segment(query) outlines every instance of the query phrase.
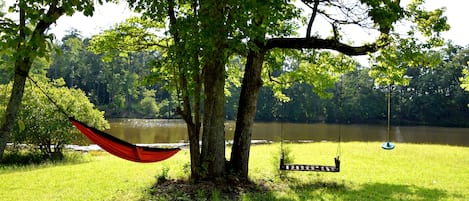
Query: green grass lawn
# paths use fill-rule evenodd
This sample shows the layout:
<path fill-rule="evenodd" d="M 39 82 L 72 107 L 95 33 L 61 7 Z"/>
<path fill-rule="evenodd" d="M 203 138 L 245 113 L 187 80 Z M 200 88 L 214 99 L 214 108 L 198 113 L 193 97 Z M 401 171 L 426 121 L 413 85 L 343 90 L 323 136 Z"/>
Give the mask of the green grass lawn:
<path fill-rule="evenodd" d="M 362 143 L 361 142 L 341 143 L 341 155 L 342 164 L 340 173 L 292 172 L 281 172 L 277 169 L 278 165 L 280 148 L 279 144 L 253 146 L 251 151 L 250 176 L 255 183 L 266 188 L 267 191 L 240 194 L 240 200 L 436 200 L 469 200 L 469 148 L 463 147 L 432 145 L 397 144 L 396 149 L 389 151 L 381 150 L 379 142 Z M 188 150 L 184 150 L 173 157 L 163 162 L 148 164 L 129 162 L 101 152 L 91 152 L 79 157 L 74 154 L 68 155 L 78 159 L 60 163 L 22 166 L 0 166 L 0 200 L 162 200 L 158 195 L 149 195 L 157 177 L 166 176 L 172 179 L 184 179 L 188 178 L 189 156 Z M 337 143 L 320 142 L 322 143 L 294 144 L 286 145 L 291 161 L 297 163 L 333 165 L 333 158 L 336 153 Z M 224 200 L 224 196 L 215 194 L 212 200 Z M 188 199 L 182 195 L 181 200 Z"/>

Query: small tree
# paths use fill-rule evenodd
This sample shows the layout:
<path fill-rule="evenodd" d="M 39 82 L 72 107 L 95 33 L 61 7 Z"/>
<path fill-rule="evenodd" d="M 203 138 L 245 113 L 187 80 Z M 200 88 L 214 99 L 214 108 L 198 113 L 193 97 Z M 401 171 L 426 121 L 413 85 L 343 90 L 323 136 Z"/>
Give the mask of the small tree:
<path fill-rule="evenodd" d="M 164 105 L 167 105 L 167 101 L 159 104 L 155 101 L 156 99 L 155 95 L 156 91 L 157 90 L 150 90 L 144 89 L 143 96 L 139 103 L 134 106 L 136 111 L 142 116 L 145 118 L 154 118 L 160 116 L 158 117 L 163 117 L 165 116 L 160 114 L 161 110 Z"/>

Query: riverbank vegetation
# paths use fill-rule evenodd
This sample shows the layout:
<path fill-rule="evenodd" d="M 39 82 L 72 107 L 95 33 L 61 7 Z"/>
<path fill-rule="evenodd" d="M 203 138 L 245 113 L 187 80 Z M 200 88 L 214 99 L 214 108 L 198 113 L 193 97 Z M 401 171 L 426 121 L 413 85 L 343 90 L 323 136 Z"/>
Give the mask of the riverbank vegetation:
<path fill-rule="evenodd" d="M 63 78 L 66 86 L 83 90 L 92 103 L 105 113 L 108 118 L 124 117 L 139 118 L 178 118 L 176 110 L 176 102 L 164 88 L 165 82 L 147 85 L 145 81 L 151 73 L 151 66 L 152 54 L 147 52 L 133 52 L 124 57 L 114 56 L 111 60 L 109 55 L 97 55 L 89 50 L 89 39 L 81 37 L 79 32 L 73 30 L 56 46 L 62 50 L 62 54 L 55 54 L 47 71 L 47 76 L 53 79 Z M 369 75 L 370 69 L 358 64 L 357 69 L 344 75 L 341 82 L 337 83 L 335 88 L 329 90 L 332 96 L 330 99 L 321 99 L 317 94 L 313 93 L 313 87 L 303 83 L 295 83 L 282 92 L 292 100 L 282 105 L 274 96 L 271 88 L 263 87 L 260 91 L 256 115 L 256 121 L 321 122 L 338 123 L 374 123 L 386 121 L 386 86 L 378 87 L 374 85 L 374 81 Z M 424 125 L 469 127 L 469 110 L 468 106 L 469 94 L 461 88 L 459 78 L 463 76 L 463 69 L 467 67 L 469 48 L 448 43 L 445 47 L 438 51 L 433 52 L 433 56 L 443 61 L 438 66 L 431 68 L 423 66 L 408 69 L 405 76 L 411 78 L 409 86 L 392 87 L 391 98 L 392 103 L 391 112 L 392 116 L 391 123 L 399 125 Z M 235 119 L 240 91 L 240 80 L 231 80 L 227 84 L 227 89 L 230 93 L 225 98 L 225 119 L 230 120 Z M 0 83 L 5 83 L 10 76 L 0 77 Z M 232 65 L 241 65 L 239 60 L 232 60 Z M 340 108 L 343 113 L 339 115 Z M 7 74 L 13 72 L 1 72 Z"/>
<path fill-rule="evenodd" d="M 379 142 L 348 142 L 341 143 L 342 157 L 341 173 L 292 172 L 279 172 L 278 168 L 280 144 L 258 145 L 252 147 L 250 167 L 251 184 L 237 183 L 235 179 L 230 187 L 217 186 L 202 183 L 194 184 L 187 183 L 189 160 L 188 149 L 163 162 L 147 164 L 129 162 L 110 155 L 105 152 L 89 152 L 85 153 L 67 152 L 66 159 L 60 162 L 50 162 L 29 165 L 9 164 L 0 166 L 0 197 L 4 200 L 177 200 L 392 200 L 468 200 L 469 170 L 468 148 L 442 145 L 400 144 L 392 151 L 381 151 Z M 332 164 L 337 145 L 333 142 L 320 142 L 322 143 L 285 144 L 291 161 L 295 163 L 322 164 Z"/>

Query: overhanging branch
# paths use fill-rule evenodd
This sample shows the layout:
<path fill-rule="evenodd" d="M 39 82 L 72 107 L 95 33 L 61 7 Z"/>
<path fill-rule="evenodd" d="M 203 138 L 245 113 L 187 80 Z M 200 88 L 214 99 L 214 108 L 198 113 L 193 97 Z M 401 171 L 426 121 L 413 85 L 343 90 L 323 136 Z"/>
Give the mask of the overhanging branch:
<path fill-rule="evenodd" d="M 344 54 L 351 56 L 366 55 L 366 54 L 378 51 L 379 47 L 376 43 L 368 44 L 361 46 L 351 46 L 340 42 L 334 39 L 329 39 L 307 38 L 273 38 L 268 40 L 265 46 L 266 50 L 275 48 L 290 49 L 326 49 L 335 50 Z"/>

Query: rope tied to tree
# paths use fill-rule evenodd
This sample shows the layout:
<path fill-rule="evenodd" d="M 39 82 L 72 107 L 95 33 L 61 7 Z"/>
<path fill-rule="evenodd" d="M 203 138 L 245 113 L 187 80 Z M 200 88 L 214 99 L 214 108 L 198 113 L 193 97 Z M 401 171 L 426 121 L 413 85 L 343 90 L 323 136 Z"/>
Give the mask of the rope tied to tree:
<path fill-rule="evenodd" d="M 338 119 L 337 117 L 339 125 L 338 140 L 338 144 L 336 152 L 337 159 L 341 154 L 342 152 L 341 144 L 342 126 L 344 116 L 343 107 L 343 88 L 342 79 L 340 79 L 339 81 L 338 92 L 339 90 L 338 97 L 338 111 L 339 115 Z"/>

